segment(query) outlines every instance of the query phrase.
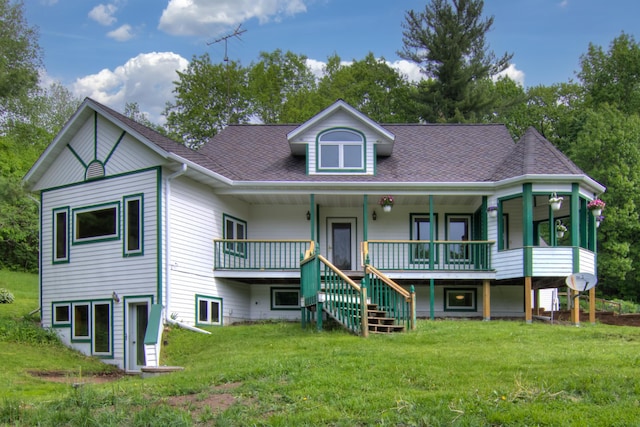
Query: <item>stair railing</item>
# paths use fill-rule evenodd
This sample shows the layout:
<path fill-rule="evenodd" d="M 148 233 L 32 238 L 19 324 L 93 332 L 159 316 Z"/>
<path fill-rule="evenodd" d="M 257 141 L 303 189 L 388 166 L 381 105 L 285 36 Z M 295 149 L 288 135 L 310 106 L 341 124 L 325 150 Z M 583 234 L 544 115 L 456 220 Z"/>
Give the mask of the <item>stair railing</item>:
<path fill-rule="evenodd" d="M 378 307 L 388 313 L 389 316 L 395 319 L 396 324 L 404 324 L 407 330 L 416 330 L 416 302 L 414 285 L 412 285 L 409 291 L 405 289 L 367 262 L 364 267 L 365 271 L 364 282 L 369 291 L 369 295 L 372 303 L 378 305 Z"/>

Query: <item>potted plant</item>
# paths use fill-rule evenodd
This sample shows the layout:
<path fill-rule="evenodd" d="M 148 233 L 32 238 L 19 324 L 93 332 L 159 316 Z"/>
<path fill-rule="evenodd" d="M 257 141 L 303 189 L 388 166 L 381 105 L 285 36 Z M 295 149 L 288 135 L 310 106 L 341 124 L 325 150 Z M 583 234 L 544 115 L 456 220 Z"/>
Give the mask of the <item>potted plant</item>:
<path fill-rule="evenodd" d="M 493 218 L 495 218 L 497 215 L 498 211 L 498 207 L 496 206 L 488 206 L 487 209 L 488 215 Z"/>
<path fill-rule="evenodd" d="M 600 199 L 596 198 L 596 199 L 592 200 L 587 204 L 587 208 L 591 211 L 595 218 L 601 215 L 602 211 L 605 207 L 605 202 Z"/>
<path fill-rule="evenodd" d="M 563 199 L 563 197 L 558 197 L 556 193 L 554 191 L 551 196 L 549 200 L 549 203 L 553 211 L 557 211 L 561 208 L 561 204 Z"/>
<path fill-rule="evenodd" d="M 561 220 L 557 220 L 556 223 L 556 237 L 558 238 L 562 238 L 567 230 L 567 227 L 563 224 Z"/>
<path fill-rule="evenodd" d="M 598 215 L 596 218 L 596 227 L 599 227 L 603 221 L 604 221 L 605 217 L 604 215 Z"/>
<path fill-rule="evenodd" d="M 380 206 L 382 207 L 384 212 L 390 212 L 394 202 L 393 196 L 389 195 L 385 195 L 387 196 L 382 196 L 379 202 Z"/>

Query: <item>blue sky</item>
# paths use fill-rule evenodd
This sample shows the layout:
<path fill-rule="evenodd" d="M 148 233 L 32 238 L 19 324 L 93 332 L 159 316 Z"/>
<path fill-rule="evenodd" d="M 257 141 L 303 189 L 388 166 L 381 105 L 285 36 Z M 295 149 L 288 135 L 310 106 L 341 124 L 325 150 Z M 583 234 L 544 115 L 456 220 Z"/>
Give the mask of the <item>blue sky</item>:
<path fill-rule="evenodd" d="M 191 58 L 208 52 L 214 62 L 222 62 L 225 52 L 224 43 L 208 44 L 239 26 L 247 32 L 228 41 L 228 57 L 248 65 L 258 58 L 259 52 L 279 49 L 305 55 L 310 59 L 309 64 L 319 70 L 327 57 L 335 53 L 346 61 L 363 58 L 369 52 L 386 60 L 413 79 L 420 78 L 416 67 L 400 59 L 396 52 L 402 48 L 402 24 L 406 10 L 424 10 L 427 0 L 156 0 L 145 2 L 138 0 L 26 0 L 25 5 L 27 23 L 39 27 L 40 44 L 43 49 L 47 80 L 60 81 L 79 97 L 90 96 L 122 112 L 126 102 L 137 102 L 152 120 L 161 122 L 160 114 L 167 100 L 171 100 L 172 81 L 176 80 L 176 70 L 183 70 Z M 586 52 L 590 42 L 607 48 L 611 41 L 624 31 L 640 40 L 640 1 L 630 0 L 485 0 L 485 15 L 494 17 L 493 29 L 488 35 L 488 43 L 498 56 L 508 51 L 514 54 L 509 74 L 526 87 L 564 82 L 575 77 L 581 55 Z"/>

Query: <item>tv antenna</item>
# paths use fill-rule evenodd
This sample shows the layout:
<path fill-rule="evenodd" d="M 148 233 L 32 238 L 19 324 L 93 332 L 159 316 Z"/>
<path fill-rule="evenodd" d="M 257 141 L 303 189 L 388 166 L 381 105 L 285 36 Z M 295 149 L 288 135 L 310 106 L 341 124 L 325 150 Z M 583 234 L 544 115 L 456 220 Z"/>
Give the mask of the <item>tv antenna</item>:
<path fill-rule="evenodd" d="M 227 52 L 227 43 L 229 39 L 235 37 L 240 39 L 240 35 L 246 32 L 246 29 L 241 29 L 241 24 L 239 24 L 233 32 L 225 35 L 211 42 L 207 43 L 208 46 L 224 41 L 224 62 L 228 62 L 229 60 Z"/>

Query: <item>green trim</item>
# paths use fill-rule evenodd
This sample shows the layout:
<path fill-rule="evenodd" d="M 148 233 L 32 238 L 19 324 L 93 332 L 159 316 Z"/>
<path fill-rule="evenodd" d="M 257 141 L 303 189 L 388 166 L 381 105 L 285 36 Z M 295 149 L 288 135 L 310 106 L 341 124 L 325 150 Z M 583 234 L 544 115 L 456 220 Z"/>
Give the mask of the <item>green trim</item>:
<path fill-rule="evenodd" d="M 158 343 L 160 323 L 162 320 L 162 304 L 152 304 L 148 319 L 148 321 L 144 339 L 144 345 L 154 345 Z"/>
<path fill-rule="evenodd" d="M 310 149 L 308 144 L 306 144 L 305 149 L 306 162 L 305 163 L 305 175 L 308 176 L 310 175 L 310 171 L 309 156 Z"/>
<path fill-rule="evenodd" d="M 156 266 L 157 288 L 156 290 L 158 301 L 161 304 L 163 300 L 163 247 L 164 227 L 162 181 L 162 168 L 156 168 L 156 235 Z"/>
<path fill-rule="evenodd" d="M 39 213 L 39 235 L 38 244 L 39 250 L 38 263 L 39 267 L 38 272 L 38 285 L 39 289 L 38 300 L 38 304 L 41 316 L 43 312 L 43 269 L 44 263 L 42 253 L 43 255 L 43 215 L 44 211 L 43 202 L 43 194 L 42 191 L 39 195 L 39 201 L 38 205 Z"/>
<path fill-rule="evenodd" d="M 472 228 L 473 220 L 473 214 L 465 213 L 445 213 L 445 240 L 450 240 L 449 235 L 449 229 L 450 219 L 457 217 L 467 219 L 467 227 L 468 225 L 467 234 L 467 240 L 469 241 L 473 240 L 472 238 L 473 232 Z M 447 249 L 444 254 L 445 256 L 445 263 L 450 263 L 450 255 Z M 470 260 L 470 254 L 467 254 L 467 257 L 461 259 L 463 260 Z M 458 261 L 457 259 L 453 262 Z M 446 248 L 448 249 L 448 244 Z"/>
<path fill-rule="evenodd" d="M 71 231 L 70 222 L 70 209 L 69 205 L 64 207 L 56 208 L 52 209 L 53 220 L 52 227 L 52 264 L 66 264 L 70 263 L 70 250 L 71 242 L 70 235 Z M 66 219 L 65 223 L 67 229 L 66 236 L 65 246 L 66 246 L 65 254 L 65 258 L 56 258 L 57 248 L 57 214 L 63 212 L 66 214 Z"/>
<path fill-rule="evenodd" d="M 247 221 L 241 219 L 225 213 L 223 213 L 222 218 L 222 225 L 223 229 L 222 231 L 223 239 L 230 239 L 226 234 L 227 226 L 227 221 L 232 221 L 234 224 L 239 223 L 244 226 L 244 235 L 240 238 L 234 235 L 233 240 L 238 240 L 247 239 L 248 233 Z M 238 245 L 243 245 L 243 250 L 232 249 L 228 249 L 226 245 L 230 243 L 224 243 L 224 253 L 227 254 L 240 257 L 246 259 L 248 256 L 246 248 L 246 244 L 240 243 L 235 243 Z M 235 225 L 234 227 L 234 234 L 235 232 Z"/>
<path fill-rule="evenodd" d="M 106 165 L 109 161 L 112 156 L 115 152 L 117 148 L 125 136 L 126 135 L 126 131 L 122 131 L 121 135 L 120 136 L 116 142 L 112 149 L 109 153 L 104 161 L 104 165 Z"/>
<path fill-rule="evenodd" d="M 91 313 L 92 317 L 91 326 L 91 355 L 104 359 L 110 359 L 114 357 L 114 332 L 113 299 L 106 299 L 104 300 L 96 300 L 91 302 Z M 109 352 L 99 352 L 95 351 L 95 335 L 96 337 L 95 311 L 96 305 L 109 305 L 109 323 L 108 327 L 109 331 Z"/>
<path fill-rule="evenodd" d="M 71 302 L 71 327 L 70 342 L 91 342 L 91 335 L 92 331 L 91 322 L 91 318 L 92 314 L 91 309 L 91 300 L 81 300 L 77 301 Z M 75 318 L 75 306 L 88 306 L 87 323 L 87 336 L 85 337 L 84 335 L 78 336 L 75 335 L 75 327 L 76 323 Z"/>
<path fill-rule="evenodd" d="M 448 312 L 477 312 L 477 288 L 448 288 L 444 287 L 443 290 L 443 311 Z M 451 308 L 447 308 L 448 298 L 448 294 L 449 292 L 471 293 L 473 298 L 473 303 L 471 307 Z"/>
<path fill-rule="evenodd" d="M 482 200 L 480 208 L 480 225 L 481 229 L 480 240 L 488 240 L 488 226 L 489 220 L 487 211 L 488 205 L 488 196 L 482 196 Z M 496 216 L 496 221 L 498 218 Z"/>
<path fill-rule="evenodd" d="M 86 169 L 88 166 L 79 155 L 71 146 L 72 145 L 67 144 L 66 146 L 81 164 L 85 170 L 85 174 L 86 173 Z"/>
<path fill-rule="evenodd" d="M 367 140 L 365 134 L 359 130 L 347 127 L 335 127 L 331 128 L 325 129 L 317 134 L 315 139 L 316 163 L 315 167 L 316 173 L 357 174 L 365 173 L 367 170 Z M 362 168 L 322 168 L 320 164 L 320 138 L 326 134 L 335 131 L 345 131 L 359 134 L 362 138 Z M 343 144 L 335 144 L 338 145 L 343 146 Z"/>
<path fill-rule="evenodd" d="M 362 208 L 363 220 L 363 241 L 368 241 L 368 221 L 369 217 L 368 212 L 368 195 L 364 193 L 363 198 L 363 204 Z M 361 259 L 362 263 L 366 261 Z"/>
<path fill-rule="evenodd" d="M 144 193 L 140 193 L 138 194 L 128 195 L 123 197 L 123 253 L 123 257 L 144 256 Z M 138 227 L 138 234 L 139 248 L 135 250 L 128 250 L 128 243 L 129 239 L 128 236 L 129 230 L 128 213 L 129 211 L 127 202 L 139 200 L 139 213 L 138 218 L 139 222 Z"/>
<path fill-rule="evenodd" d="M 98 112 L 94 110 L 94 159 L 96 159 L 97 161 L 98 155 L 97 157 L 98 151 Z"/>
<path fill-rule="evenodd" d="M 102 178 L 101 180 L 107 180 L 119 178 L 131 175 L 135 175 L 144 173 L 152 171 L 157 171 L 161 170 L 161 166 L 156 166 L 152 167 L 123 173 Z M 77 182 L 49 188 L 41 190 L 41 193 L 44 193 L 64 189 L 95 183 L 98 179 L 93 179 L 95 180 Z"/>
<path fill-rule="evenodd" d="M 129 362 L 127 352 L 127 343 L 128 323 L 127 325 L 128 315 L 127 310 L 130 303 L 146 303 L 149 308 L 154 304 L 154 296 L 149 294 L 145 295 L 131 295 L 122 297 L 122 302 L 123 328 L 120 332 L 122 333 L 121 337 L 123 346 L 123 363 L 126 369 L 128 369 L 128 364 Z M 150 308 L 147 310 L 150 311 Z"/>
<path fill-rule="evenodd" d="M 315 194 L 310 194 L 310 204 L 309 211 L 311 216 L 310 221 L 310 239 L 313 241 L 317 240 L 316 239 L 315 226 L 317 219 L 315 204 Z"/>
<path fill-rule="evenodd" d="M 436 223 L 437 223 L 437 218 L 435 218 L 434 210 L 434 202 L 433 195 L 429 195 L 429 217 L 433 219 L 434 217 L 436 221 L 430 221 L 430 252 L 434 252 L 434 243 L 433 245 L 434 236 L 437 232 Z M 435 280 L 432 278 L 430 278 L 430 319 L 433 320 L 435 319 Z M 429 266 L 431 272 L 434 268 L 434 257 L 430 257 Z"/>
<path fill-rule="evenodd" d="M 300 287 L 270 287 L 270 309 L 273 311 L 297 311 L 301 308 L 300 304 L 300 300 L 301 294 Z M 276 306 L 275 303 L 274 292 L 279 292 L 277 291 L 297 292 L 297 304 L 294 306 Z"/>
<path fill-rule="evenodd" d="M 72 209 L 72 245 L 86 244 L 98 242 L 111 241 L 120 240 L 120 214 L 121 210 L 120 201 L 108 202 L 95 205 L 85 206 Z M 115 216 L 115 234 L 105 235 L 107 236 L 78 239 L 76 227 L 77 223 L 77 215 L 84 213 L 100 210 L 108 207 L 113 207 L 116 209 Z"/>
<path fill-rule="evenodd" d="M 70 328 L 72 324 L 71 302 L 51 302 L 51 326 L 57 328 Z M 66 306 L 68 309 L 68 321 L 62 322 L 56 322 L 56 307 L 61 306 Z"/>
<path fill-rule="evenodd" d="M 571 216 L 571 244 L 573 248 L 573 272 L 576 273 L 580 272 L 580 250 L 579 252 L 581 230 L 580 219 L 580 200 L 579 185 L 575 183 L 572 186 L 570 214 Z"/>
<path fill-rule="evenodd" d="M 223 326 L 223 299 L 219 297 L 216 297 L 199 294 L 195 294 L 195 322 L 196 326 Z M 219 308 L 218 313 L 219 321 L 218 323 L 208 322 L 201 322 L 199 319 L 199 300 L 206 300 L 209 302 L 219 302 Z"/>
<path fill-rule="evenodd" d="M 437 225 L 438 221 L 438 214 L 426 213 L 410 213 L 410 225 L 409 223 L 410 230 L 409 232 L 410 240 L 418 240 L 414 234 L 414 224 L 416 218 L 425 218 L 429 220 L 429 228 L 430 232 L 429 245 L 429 256 L 428 260 L 429 264 L 429 269 L 433 271 L 435 263 L 439 262 L 439 252 L 433 241 L 438 239 L 437 235 L 438 231 Z M 409 262 L 414 263 L 416 259 L 422 261 L 428 258 L 423 258 L 415 257 L 413 251 L 410 250 L 409 257 Z M 432 207 L 429 212 L 433 212 Z M 431 254 L 435 254 L 432 258 Z"/>
<path fill-rule="evenodd" d="M 532 252 L 533 238 L 533 202 L 532 183 L 524 183 L 523 186 L 522 198 L 523 210 L 523 245 L 524 249 L 523 254 L 523 273 L 525 277 L 531 277 L 533 270 Z"/>

